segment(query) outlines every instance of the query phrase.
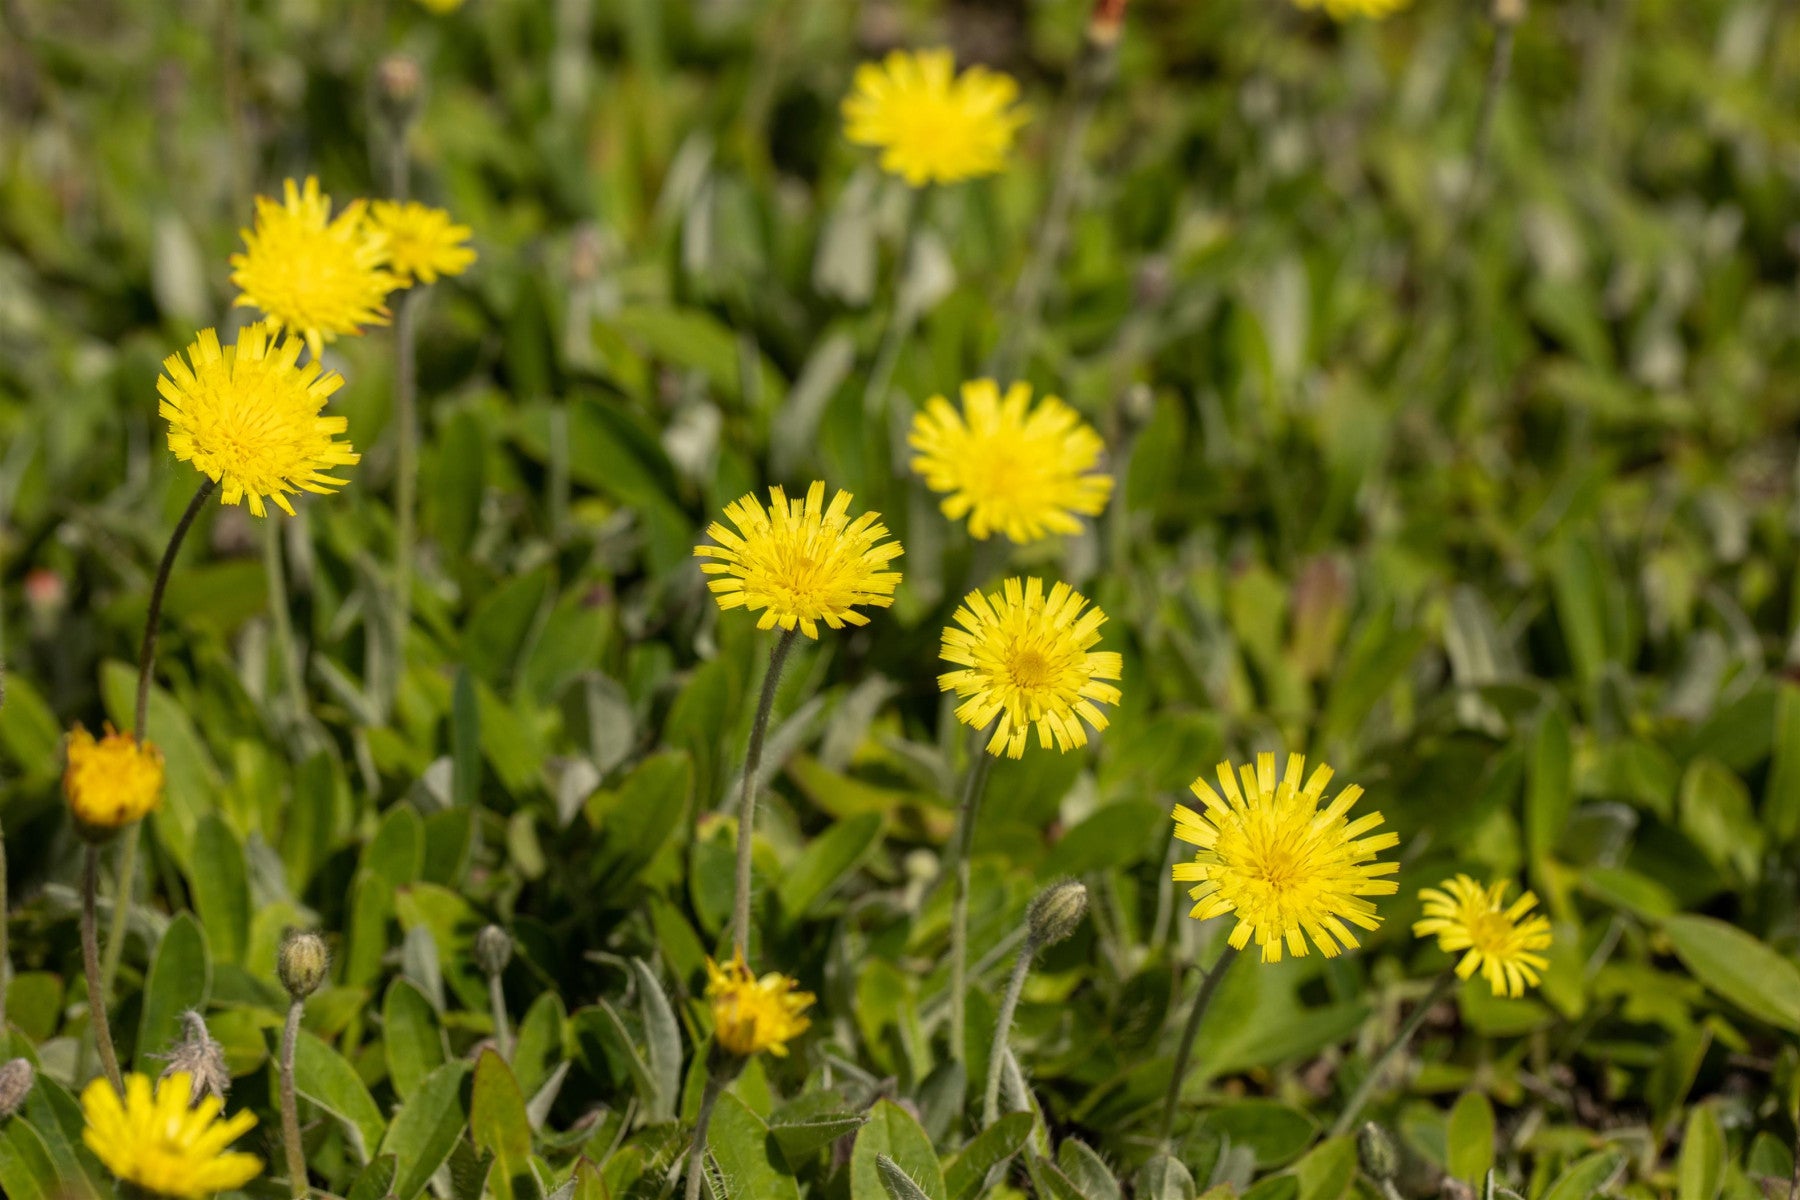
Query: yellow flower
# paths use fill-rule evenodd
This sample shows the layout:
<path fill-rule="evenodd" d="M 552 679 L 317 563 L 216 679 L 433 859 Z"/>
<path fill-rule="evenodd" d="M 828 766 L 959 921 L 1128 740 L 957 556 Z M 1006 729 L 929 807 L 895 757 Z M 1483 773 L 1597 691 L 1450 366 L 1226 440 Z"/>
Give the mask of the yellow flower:
<path fill-rule="evenodd" d="M 1528 915 L 1538 900 L 1529 890 L 1508 908 L 1504 898 L 1510 884 L 1502 879 L 1486 888 L 1463 873 L 1434 888 L 1421 889 L 1425 918 L 1412 925 L 1415 937 L 1437 937 L 1439 948 L 1447 952 L 1466 951 L 1454 970 L 1465 981 L 1479 969 L 1496 996 L 1521 997 L 1528 986 L 1536 986 L 1549 960 L 1537 953 L 1552 944 L 1551 924 L 1541 914 Z"/>
<path fill-rule="evenodd" d="M 933 491 L 949 494 L 940 507 L 950 520 L 968 519 L 969 534 L 981 540 L 998 530 L 1020 545 L 1054 534 L 1075 534 L 1081 527 L 1076 515 L 1095 516 L 1105 508 L 1114 480 L 1093 470 L 1105 445 L 1099 435 L 1059 398 L 1048 396 L 1032 409 L 1030 384 L 1013 383 L 1002 396 L 995 381 L 982 379 L 962 385 L 962 410 L 961 414 L 942 396 L 933 397 L 914 421 L 907 441 L 918 453 L 911 465 Z"/>
<path fill-rule="evenodd" d="M 461 7 L 465 0 L 416 0 L 421 6 L 438 15 L 445 15 L 452 12 Z"/>
<path fill-rule="evenodd" d="M 446 211 L 414 202 L 402 203 L 378 200 L 371 204 L 369 226 L 387 236 L 388 268 L 400 277 L 403 286 L 435 283 L 440 276 L 460 275 L 476 258 L 475 251 L 465 244 L 473 232 L 467 226 L 454 224 Z"/>
<path fill-rule="evenodd" d="M 190 1109 L 191 1086 L 187 1073 L 176 1072 L 157 1082 L 153 1096 L 151 1079 L 136 1072 L 127 1077 L 124 1101 L 104 1077 L 93 1080 L 82 1093 L 81 1103 L 86 1122 L 82 1140 L 117 1178 L 163 1197 L 198 1198 L 242 1187 L 261 1173 L 264 1164 L 252 1154 L 225 1151 L 227 1146 L 257 1123 L 254 1114 L 244 1109 L 225 1120 L 218 1120 L 222 1104 L 215 1096 L 206 1095 Z"/>
<path fill-rule="evenodd" d="M 939 688 L 967 698 L 955 712 L 961 722 L 981 730 L 996 722 L 987 753 L 1022 758 L 1029 731 L 1035 725 L 1040 746 L 1066 752 L 1089 741 L 1084 722 L 1098 732 L 1109 724 L 1098 704 L 1118 704 L 1120 691 L 1104 681 L 1121 679 L 1123 658 L 1116 652 L 1092 652 L 1107 616 L 1097 607 L 1086 610 L 1087 600 L 1064 583 L 1056 583 L 1046 598 L 1041 579 L 1004 580 L 1002 594 L 969 593 L 955 615 L 957 625 L 944 628 L 940 657 L 963 668 L 939 675 Z"/>
<path fill-rule="evenodd" d="M 917 188 L 933 182 L 947 184 L 1000 171 L 1025 115 L 1013 105 L 1019 91 L 1013 78 L 975 65 L 957 76 L 949 49 L 913 52 L 893 51 L 882 64 L 866 63 L 857 69 L 852 92 L 842 103 L 847 138 L 853 143 L 882 148 L 881 168 Z"/>
<path fill-rule="evenodd" d="M 333 220 L 328 196 L 321 195 L 317 179 L 309 176 L 301 189 L 287 179 L 282 202 L 256 196 L 254 227 L 241 231 L 246 251 L 231 256 L 231 282 L 241 290 L 234 304 L 261 308 L 271 323 L 303 336 L 315 359 L 323 343 L 362 332 L 363 324 L 387 324 L 386 294 L 402 285 L 400 279 L 386 269 L 388 250 L 386 235 L 365 226 L 365 201 L 352 201 Z"/>
<path fill-rule="evenodd" d="M 246 499 L 253 515 L 265 516 L 265 496 L 290 515 L 295 513 L 286 495 L 304 491 L 328 495 L 346 482 L 325 473 L 331 467 L 355 464 L 361 456 L 335 437 L 347 428 L 346 418 L 321 416 L 322 407 L 344 382 L 336 372 L 324 373 L 316 358 L 299 367 L 300 341 L 276 337 L 271 327 L 261 322 L 242 329 L 234 346 L 222 348 L 214 330 L 202 330 L 182 361 L 180 354 L 167 357 L 158 386 L 160 415 L 169 422 L 169 446 L 173 453 L 221 485 L 223 502 L 235 504 Z"/>
<path fill-rule="evenodd" d="M 1341 22 L 1361 17 L 1380 20 L 1407 6 L 1410 0 L 1294 0 L 1298 7 L 1309 10 L 1324 9 L 1332 19 Z"/>
<path fill-rule="evenodd" d="M 164 764 L 161 750 L 151 741 L 140 742 L 132 735 L 117 733 L 109 723 L 98 741 L 78 723 L 67 738 L 63 792 L 74 816 L 88 831 L 113 831 L 142 818 L 159 805 L 164 785 Z"/>
<path fill-rule="evenodd" d="M 1205 805 L 1202 813 L 1181 805 L 1174 809 L 1178 838 L 1200 848 L 1194 861 L 1174 864 L 1173 880 L 1194 883 L 1192 917 L 1202 920 L 1235 911 L 1238 921 L 1228 940 L 1241 950 L 1254 934 L 1264 962 L 1280 962 L 1284 948 L 1297 957 L 1308 954 L 1307 938 L 1328 958 L 1360 943 L 1344 922 L 1372 931 L 1381 923 L 1373 904 L 1362 897 L 1394 894 L 1398 883 L 1381 877 L 1397 873 L 1399 864 L 1372 861 L 1377 853 L 1398 843 L 1396 833 L 1364 836 L 1384 822 L 1378 812 L 1347 822 L 1346 814 L 1363 792 L 1359 786 L 1346 787 L 1326 808 L 1319 807 L 1334 771 L 1321 764 L 1303 784 L 1305 756 L 1289 755 L 1284 776 L 1277 782 L 1274 753 L 1259 754 L 1255 768 L 1241 766 L 1242 791 L 1228 761 L 1216 767 L 1223 798 L 1200 777 L 1190 788 Z"/>
<path fill-rule="evenodd" d="M 752 493 L 726 506 L 724 515 L 738 528 L 735 532 L 714 521 L 707 533 L 718 545 L 697 545 L 694 555 L 719 560 L 702 564 L 701 571 L 717 577 L 708 584 L 722 610 L 739 607 L 762 612 L 758 628 L 799 629 L 816 640 L 819 620 L 832 629 L 868 623 L 855 606 L 889 607 L 901 574 L 884 569 L 904 551 L 873 512 L 849 520 L 850 493 L 838 490 L 828 510 L 824 506 L 824 482 L 812 483 L 804 500 L 789 501 L 781 487 L 772 487 L 767 511 Z"/>
<path fill-rule="evenodd" d="M 717 1043 L 735 1056 L 746 1058 L 765 1050 L 777 1056 L 787 1055 L 787 1043 L 809 1028 L 810 1020 L 802 1014 L 816 999 L 809 993 L 796 991 L 797 981 L 775 972 L 755 978 L 740 952 L 722 967 L 709 958 L 706 963 L 708 975 L 707 997 L 711 1006 Z"/>

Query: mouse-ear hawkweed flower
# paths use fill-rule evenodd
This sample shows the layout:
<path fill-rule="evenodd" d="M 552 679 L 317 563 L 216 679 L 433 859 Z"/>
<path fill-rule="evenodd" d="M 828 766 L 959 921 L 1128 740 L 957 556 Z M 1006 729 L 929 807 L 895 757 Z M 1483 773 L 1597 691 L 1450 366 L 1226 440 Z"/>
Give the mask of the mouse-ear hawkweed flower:
<path fill-rule="evenodd" d="M 1015 105 L 1019 86 L 1010 76 L 975 65 L 957 74 L 951 50 L 939 49 L 913 52 L 894 51 L 881 63 L 865 63 L 856 71 L 852 92 L 842 103 L 847 138 L 853 143 L 882 149 L 880 167 L 916 188 L 932 183 L 948 184 L 1001 171 L 1016 134 L 1027 118 Z"/>
<path fill-rule="evenodd" d="M 389 318 L 384 298 L 402 282 L 386 268 L 389 250 L 385 233 L 368 228 L 364 200 L 353 201 L 332 218 L 330 198 L 320 192 L 317 178 L 309 176 L 302 187 L 285 180 L 283 200 L 256 196 L 253 227 L 241 231 L 246 250 L 231 256 L 231 282 L 241 290 L 234 304 L 262 309 L 271 323 L 303 337 L 315 360 L 324 344 L 342 335 L 359 335 L 364 325 L 385 325 Z"/>
<path fill-rule="evenodd" d="M 328 494 L 346 482 L 327 473 L 331 468 L 355 464 L 361 457 L 337 437 L 348 427 L 345 417 L 321 415 L 325 404 L 344 382 L 336 372 L 323 372 L 316 358 L 298 366 L 301 342 L 277 335 L 269 324 L 259 323 L 242 329 L 234 346 L 222 347 L 214 330 L 202 330 L 183 358 L 174 354 L 164 360 L 164 374 L 158 381 L 161 414 L 169 423 L 169 449 L 221 486 L 221 500 L 233 504 L 246 501 L 253 516 L 265 516 L 265 497 L 291 516 L 295 512 L 287 497 L 302 491 Z"/>
<path fill-rule="evenodd" d="M 164 762 L 162 752 L 152 743 L 115 731 L 109 723 L 98 740 L 79 724 L 68 734 L 63 788 L 65 799 L 85 836 L 105 838 L 152 812 L 161 801 L 164 785 Z"/>
<path fill-rule="evenodd" d="M 402 287 L 416 283 L 433 284 L 441 277 L 461 275 L 475 260 L 476 252 L 466 244 L 473 233 L 468 226 L 453 223 L 448 212 L 413 201 L 401 202 L 377 200 L 370 205 L 368 226 L 386 236 L 389 270 L 400 278 Z"/>
<path fill-rule="evenodd" d="M 942 635 L 941 658 L 962 668 L 939 675 L 939 687 L 965 698 L 955 713 L 960 721 L 979 730 L 994 726 L 986 748 L 989 754 L 1021 758 L 1031 729 L 1035 728 L 1040 746 L 1065 751 L 1087 745 L 1086 725 L 1101 732 L 1109 723 L 1099 704 L 1117 705 L 1121 692 L 1107 681 L 1120 679 L 1123 660 L 1118 652 L 1094 651 L 1106 614 L 1064 583 L 1057 582 L 1046 595 L 1042 580 L 1010 578 L 998 594 L 969 593 Z"/>
<path fill-rule="evenodd" d="M 81 1104 L 86 1123 L 82 1137 L 86 1145 L 118 1179 L 158 1196 L 194 1200 L 242 1187 L 261 1173 L 264 1164 L 254 1155 L 226 1150 L 229 1145 L 256 1124 L 256 1116 L 247 1109 L 221 1120 L 222 1101 L 208 1094 L 191 1106 L 192 1087 L 189 1078 L 178 1072 L 153 1085 L 147 1076 L 135 1073 L 128 1077 L 123 1097 L 104 1079 L 94 1079 L 82 1093 Z"/>
<path fill-rule="evenodd" d="M 1510 883 L 1503 879 L 1485 887 L 1464 873 L 1433 887 L 1420 890 L 1425 916 L 1412 926 L 1415 937 L 1436 937 L 1440 950 L 1463 953 L 1455 968 L 1456 976 L 1467 981 L 1479 970 L 1496 996 L 1520 997 L 1528 987 L 1540 984 L 1540 973 L 1549 963 L 1540 952 L 1552 943 L 1551 923 L 1542 914 L 1532 913 L 1538 898 L 1528 890 L 1509 906 L 1504 899 Z"/>
<path fill-rule="evenodd" d="M 715 1041 L 733 1055 L 744 1059 L 764 1051 L 781 1058 L 788 1053 L 787 1044 L 811 1026 L 804 1013 L 816 999 L 812 994 L 797 990 L 796 981 L 778 973 L 755 976 L 741 953 L 722 965 L 707 959 L 708 984 L 706 994 L 714 1021 Z"/>
<path fill-rule="evenodd" d="M 1410 0 L 1293 0 L 1299 8 L 1310 10 L 1323 9 L 1334 21 L 1342 22 L 1358 18 L 1383 19 L 1407 6 Z"/>
<path fill-rule="evenodd" d="M 1078 516 L 1095 516 L 1103 510 L 1113 490 L 1113 478 L 1095 469 L 1105 445 L 1096 431 L 1072 408 L 1053 395 L 1033 406 L 1031 385 L 1015 382 L 1002 394 L 995 381 L 982 378 L 962 385 L 960 412 L 941 396 L 933 397 L 914 419 L 907 442 L 917 453 L 910 464 L 932 490 L 946 495 L 940 508 L 951 521 L 967 518 L 970 535 L 980 540 L 998 531 L 1020 545 L 1055 534 L 1076 534 L 1082 529 Z"/>

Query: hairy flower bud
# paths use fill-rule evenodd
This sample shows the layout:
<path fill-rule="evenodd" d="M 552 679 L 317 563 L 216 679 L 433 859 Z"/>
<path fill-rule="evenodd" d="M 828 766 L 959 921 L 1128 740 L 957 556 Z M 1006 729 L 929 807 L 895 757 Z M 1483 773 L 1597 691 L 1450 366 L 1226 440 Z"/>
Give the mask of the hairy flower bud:
<path fill-rule="evenodd" d="M 423 73 L 418 61 L 397 53 L 382 59 L 376 70 L 377 100 L 384 114 L 398 125 L 408 123 L 416 111 L 423 85 Z"/>
<path fill-rule="evenodd" d="M 1357 1135 L 1357 1146 L 1359 1158 L 1364 1172 L 1374 1180 L 1384 1183 L 1395 1179 L 1400 1171 L 1401 1163 L 1398 1149 L 1389 1133 L 1378 1124 L 1371 1121 L 1363 1124 Z"/>
<path fill-rule="evenodd" d="M 14 1058 L 0 1065 L 0 1119 L 8 1118 L 20 1109 L 35 1083 L 35 1070 L 26 1058 Z"/>
<path fill-rule="evenodd" d="M 230 1090 L 231 1076 L 225 1061 L 221 1044 L 212 1037 L 199 1011 L 189 1009 L 181 1015 L 183 1037 L 167 1054 L 160 1056 L 166 1064 L 160 1078 L 165 1080 L 176 1074 L 184 1074 L 190 1082 L 190 1106 L 196 1105 L 209 1094 L 223 1102 Z"/>
<path fill-rule="evenodd" d="M 491 977 L 503 973 L 513 954 L 514 945 L 512 937 L 497 924 L 490 924 L 479 930 L 474 945 L 474 956 L 477 964 L 484 974 Z"/>
<path fill-rule="evenodd" d="M 329 965 L 329 952 L 323 939 L 314 932 L 292 932 L 283 940 L 278 957 L 278 975 L 285 989 L 295 1001 L 302 1000 L 319 989 L 325 981 Z"/>
<path fill-rule="evenodd" d="M 1492 16 L 1495 21 L 1503 25 L 1515 25 L 1524 19 L 1526 8 L 1526 0 L 1493 0 Z"/>
<path fill-rule="evenodd" d="M 1056 944 L 1071 936 L 1085 915 L 1088 907 L 1088 891 L 1084 884 L 1072 879 L 1065 879 L 1046 888 L 1032 900 L 1027 913 L 1030 939 L 1041 948 Z"/>

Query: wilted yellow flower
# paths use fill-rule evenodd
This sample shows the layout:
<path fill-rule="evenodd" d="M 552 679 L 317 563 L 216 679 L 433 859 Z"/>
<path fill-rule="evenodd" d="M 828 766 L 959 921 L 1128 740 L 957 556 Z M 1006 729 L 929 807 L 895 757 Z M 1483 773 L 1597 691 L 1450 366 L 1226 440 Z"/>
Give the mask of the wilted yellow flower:
<path fill-rule="evenodd" d="M 970 535 L 982 540 L 997 530 L 1021 545 L 1054 534 L 1079 533 L 1078 515 L 1094 516 L 1103 510 L 1112 492 L 1114 479 L 1094 470 L 1105 444 L 1072 407 L 1049 395 L 1032 408 L 1030 384 L 1014 382 L 1003 396 L 993 379 L 967 382 L 961 387 L 962 409 L 960 413 L 942 396 L 933 397 L 915 418 L 907 441 L 918 453 L 911 464 L 934 492 L 948 493 L 940 508 L 952 521 L 967 517 Z"/>
<path fill-rule="evenodd" d="M 882 148 L 880 167 L 916 188 L 931 183 L 952 183 L 1001 171 L 1025 114 L 1014 106 L 1019 87 L 1011 77 L 976 65 L 956 75 L 953 54 L 946 49 L 913 52 L 893 51 L 882 64 L 864 63 L 856 72 L 852 93 L 842 101 L 847 137 L 852 143 Z"/>
<path fill-rule="evenodd" d="M 104 1077 L 94 1079 L 82 1093 L 81 1103 L 86 1122 L 82 1140 L 117 1178 L 159 1196 L 194 1200 L 243 1186 L 260 1174 L 264 1164 L 252 1154 L 226 1151 L 227 1146 L 256 1124 L 256 1115 L 245 1109 L 224 1120 L 218 1119 L 222 1106 L 220 1099 L 208 1094 L 190 1108 L 191 1086 L 187 1075 L 178 1071 L 153 1086 L 149 1078 L 136 1072 L 128 1076 L 123 1100 Z"/>
<path fill-rule="evenodd" d="M 709 958 L 706 963 L 708 982 L 706 994 L 711 1006 L 717 1043 L 735 1056 L 746 1058 L 764 1050 L 779 1057 L 787 1055 L 787 1043 L 809 1028 L 810 1020 L 802 1015 L 815 999 L 812 994 L 795 990 L 797 981 L 777 973 L 754 977 L 741 952 L 721 967 Z"/>
<path fill-rule="evenodd" d="M 160 748 L 147 740 L 141 743 L 132 735 L 118 733 L 108 724 L 99 740 L 78 723 L 67 737 L 63 792 L 73 814 L 84 828 L 99 832 L 115 830 L 140 819 L 159 806 L 164 784 L 164 762 Z"/>
<path fill-rule="evenodd" d="M 1397 873 L 1399 864 L 1372 861 L 1377 853 L 1398 843 L 1396 833 L 1364 836 L 1384 822 L 1378 812 L 1348 822 L 1345 816 L 1363 792 L 1359 786 L 1347 786 L 1327 807 L 1319 807 L 1334 771 L 1322 764 L 1303 782 L 1305 756 L 1290 754 L 1284 775 L 1277 782 L 1274 753 L 1263 753 L 1254 767 L 1241 766 L 1242 791 L 1229 761 L 1218 764 L 1217 775 L 1224 799 L 1201 777 L 1189 786 L 1205 806 L 1202 813 L 1181 805 L 1174 808 L 1177 838 L 1199 847 L 1195 861 L 1174 864 L 1173 880 L 1194 883 L 1192 917 L 1203 920 L 1235 911 L 1238 921 L 1228 940 L 1240 950 L 1254 937 L 1265 962 L 1280 962 L 1284 946 L 1296 957 L 1308 954 L 1308 938 L 1329 958 L 1360 943 L 1345 921 L 1369 931 L 1381 924 L 1374 905 L 1363 897 L 1394 894 L 1398 883 L 1381 877 Z"/>
<path fill-rule="evenodd" d="M 1551 925 L 1542 914 L 1529 914 L 1538 900 L 1529 890 L 1508 908 L 1504 899 L 1510 883 L 1502 879 L 1485 888 L 1467 874 L 1460 874 L 1436 887 L 1420 890 L 1426 916 L 1412 926 L 1415 937 L 1436 937 L 1441 950 L 1452 953 L 1466 951 L 1454 970 L 1460 978 L 1468 979 L 1479 969 L 1496 996 L 1518 997 L 1541 981 L 1539 973 L 1548 966 L 1548 960 L 1536 952 L 1548 948 L 1552 940 Z"/>
<path fill-rule="evenodd" d="M 999 594 L 969 593 L 955 615 L 956 624 L 943 629 L 940 658 L 964 668 L 939 675 L 939 688 L 966 698 L 955 712 L 960 722 L 981 730 L 996 722 L 987 752 L 1021 758 L 1030 729 L 1035 725 L 1040 746 L 1065 752 L 1088 743 L 1087 725 L 1100 732 L 1109 724 L 1098 704 L 1118 704 L 1120 691 L 1106 682 L 1122 677 L 1122 657 L 1116 652 L 1093 652 L 1106 616 L 1098 607 L 1086 610 L 1087 600 L 1059 581 L 1046 597 L 1041 579 L 1006 579 Z"/>
<path fill-rule="evenodd" d="M 321 415 L 322 407 L 344 382 L 336 372 L 324 373 L 316 358 L 297 366 L 302 343 L 292 338 L 277 339 L 271 327 L 260 322 L 242 329 L 234 346 L 222 348 L 214 330 L 203 330 L 187 351 L 187 363 L 177 354 L 164 360 L 164 375 L 158 380 L 159 412 L 169 423 L 169 446 L 176 455 L 221 485 L 223 502 L 235 504 L 246 499 L 253 515 L 265 516 L 265 496 L 291 515 L 294 511 L 286 496 L 302 491 L 325 494 L 342 487 L 345 481 L 325 473 L 332 467 L 355 464 L 361 457 L 346 443 L 334 439 L 348 427 L 345 417 Z"/>
<path fill-rule="evenodd" d="M 284 183 L 284 201 L 257 196 L 253 228 L 241 230 L 246 251 L 231 256 L 232 281 L 241 291 L 234 304 L 261 308 L 271 323 L 303 336 L 315 359 L 324 342 L 362 333 L 362 325 L 388 323 L 385 297 L 402 282 L 387 269 L 387 235 L 366 225 L 364 200 L 352 201 L 333 220 L 329 197 L 321 194 L 317 179 L 309 176 L 301 188 L 291 178 Z"/>
<path fill-rule="evenodd" d="M 850 493 L 838 491 L 828 509 L 824 506 L 825 484 L 813 482 L 804 501 L 788 500 L 782 487 L 771 487 L 768 510 L 751 493 L 726 506 L 725 515 L 737 528 L 736 532 L 715 521 L 707 533 L 718 545 L 697 545 L 694 555 L 719 560 L 702 564 L 701 571 L 714 577 L 708 585 L 721 609 L 741 607 L 762 612 L 758 628 L 801 629 L 808 638 L 817 638 L 817 621 L 832 629 L 868 623 L 855 606 L 889 607 L 901 574 L 884 569 L 904 551 L 873 512 L 849 520 Z"/>
<path fill-rule="evenodd" d="M 1357 18 L 1382 19 L 1407 6 L 1410 0 L 1294 0 L 1298 7 L 1309 10 L 1324 9 L 1332 19 L 1341 22 Z"/>
<path fill-rule="evenodd" d="M 405 203 L 377 200 L 371 204 L 369 226 L 387 236 L 388 268 L 407 286 L 417 282 L 435 283 L 439 277 L 460 275 L 476 259 L 475 251 L 465 244 L 473 234 L 469 227 L 453 223 L 447 211 L 411 201 Z"/>

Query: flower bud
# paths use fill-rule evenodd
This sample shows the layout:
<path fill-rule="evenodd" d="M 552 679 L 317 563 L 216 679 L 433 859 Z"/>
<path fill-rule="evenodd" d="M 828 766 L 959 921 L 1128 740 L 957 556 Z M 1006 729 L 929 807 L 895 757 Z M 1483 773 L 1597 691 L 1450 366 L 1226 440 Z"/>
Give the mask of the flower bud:
<path fill-rule="evenodd" d="M 503 973 L 512 956 L 514 947 L 513 938 L 497 924 L 490 924 L 479 930 L 474 945 L 474 956 L 477 964 L 484 974 L 491 977 Z"/>
<path fill-rule="evenodd" d="M 1041 949 L 1062 942 L 1073 933 L 1085 915 L 1088 907 L 1088 890 L 1080 881 L 1065 879 L 1046 888 L 1033 899 L 1027 913 L 1030 939 Z"/>
<path fill-rule="evenodd" d="M 1503 25 L 1515 25 L 1524 19 L 1526 8 L 1526 0 L 1493 0 L 1492 16 L 1496 23 Z"/>
<path fill-rule="evenodd" d="M 224 1059 L 222 1045 L 212 1038 L 203 1018 L 198 1011 L 190 1009 L 181 1015 L 183 1037 L 170 1052 L 161 1056 L 166 1065 L 159 1079 L 167 1079 L 176 1074 L 185 1075 L 190 1083 L 190 1107 L 196 1105 L 208 1094 L 223 1102 L 230 1090 L 231 1076 Z"/>
<path fill-rule="evenodd" d="M 1088 38 L 1095 45 L 1105 47 L 1117 42 L 1121 34 L 1128 0 L 1095 0 L 1088 28 Z"/>
<path fill-rule="evenodd" d="M 1371 1121 L 1363 1124 L 1357 1135 L 1357 1149 L 1363 1172 L 1379 1183 L 1385 1183 L 1393 1180 L 1399 1175 L 1401 1163 L 1398 1149 L 1389 1133 L 1378 1124 Z"/>
<path fill-rule="evenodd" d="M 35 1083 L 35 1073 L 31 1063 L 26 1058 L 14 1058 L 0 1065 L 0 1119 L 10 1117 L 21 1108 Z"/>
<path fill-rule="evenodd" d="M 401 125 L 408 123 L 416 112 L 423 86 L 423 73 L 418 61 L 397 53 L 382 59 L 376 68 L 377 101 L 383 113 L 389 120 Z"/>
<path fill-rule="evenodd" d="M 284 987 L 295 1001 L 303 1000 L 317 990 L 325 981 L 329 965 L 329 952 L 323 939 L 314 932 L 293 932 L 288 934 L 281 945 L 278 961 L 278 975 Z"/>

